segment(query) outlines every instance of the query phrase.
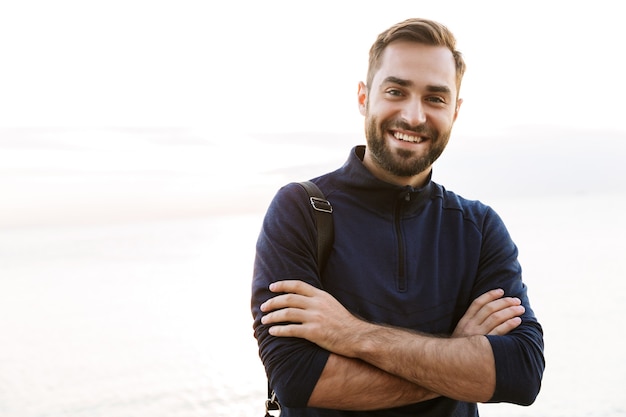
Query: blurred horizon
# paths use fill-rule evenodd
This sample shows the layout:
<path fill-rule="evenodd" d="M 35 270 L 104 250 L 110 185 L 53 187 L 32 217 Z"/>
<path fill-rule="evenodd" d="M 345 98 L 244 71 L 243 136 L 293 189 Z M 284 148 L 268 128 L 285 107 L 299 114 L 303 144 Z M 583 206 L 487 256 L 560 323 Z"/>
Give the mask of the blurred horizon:
<path fill-rule="evenodd" d="M 0 227 L 38 226 L 99 221 L 136 221 L 166 217 L 207 216 L 263 210 L 280 186 L 288 182 L 313 178 L 339 168 L 345 161 L 351 148 L 364 142 L 359 133 L 326 133 L 310 132 L 270 134 L 266 133 L 216 139 L 208 132 L 190 129 L 136 128 L 0 128 L 0 192 L 4 196 L 0 208 Z M 623 193 L 626 186 L 626 132 L 559 128 L 555 127 L 522 126 L 481 136 L 453 134 L 447 149 L 434 166 L 432 180 L 469 199 L 478 199 L 488 204 L 504 199 L 556 198 L 560 196 Z"/>

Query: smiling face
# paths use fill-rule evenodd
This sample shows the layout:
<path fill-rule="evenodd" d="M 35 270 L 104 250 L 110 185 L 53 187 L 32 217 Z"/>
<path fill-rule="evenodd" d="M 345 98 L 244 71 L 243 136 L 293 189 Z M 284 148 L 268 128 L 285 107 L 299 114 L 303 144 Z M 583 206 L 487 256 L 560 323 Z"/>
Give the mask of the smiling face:
<path fill-rule="evenodd" d="M 401 185 L 422 186 L 428 177 L 432 165 L 446 147 L 461 101 L 457 98 L 456 71 L 453 57 L 449 48 L 406 41 L 395 41 L 386 47 L 381 58 L 381 63 L 369 88 L 360 82 L 358 95 L 360 112 L 365 116 L 365 131 L 367 142 L 364 164 L 376 177 L 390 183 Z"/>

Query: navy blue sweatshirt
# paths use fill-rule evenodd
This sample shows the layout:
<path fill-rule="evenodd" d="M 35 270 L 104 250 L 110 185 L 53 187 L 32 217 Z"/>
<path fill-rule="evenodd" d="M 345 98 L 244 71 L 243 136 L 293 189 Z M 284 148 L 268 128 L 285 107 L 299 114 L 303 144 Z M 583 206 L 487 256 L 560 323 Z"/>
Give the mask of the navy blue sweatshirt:
<path fill-rule="evenodd" d="M 543 332 L 530 306 L 517 257 L 517 250 L 499 216 L 489 207 L 477 201 L 466 200 L 431 181 L 421 189 L 392 185 L 375 178 L 362 163 L 364 147 L 355 147 L 341 169 L 314 179 L 332 205 L 335 237 L 332 251 L 321 275 L 316 266 L 316 230 L 312 211 L 304 191 L 298 184 L 290 184 L 279 190 L 267 211 L 257 244 L 252 287 L 252 308 L 254 332 L 265 369 L 283 407 L 282 417 L 301 416 L 478 416 L 476 404 L 462 402 L 443 397 L 408 406 L 374 412 L 348 412 L 305 407 L 330 353 L 305 339 L 272 337 L 261 321 L 260 305 L 274 295 L 267 289 L 271 282 L 287 279 L 303 280 L 330 293 L 350 311 L 367 320 L 439 335 L 450 335 L 474 299 L 492 289 L 503 288 L 506 296 L 519 297 L 526 310 L 520 326 L 505 336 L 487 336 L 492 347 L 496 366 L 496 390 L 490 402 L 508 402 L 525 405 L 532 403 L 539 391 L 545 363 L 543 353 Z"/>

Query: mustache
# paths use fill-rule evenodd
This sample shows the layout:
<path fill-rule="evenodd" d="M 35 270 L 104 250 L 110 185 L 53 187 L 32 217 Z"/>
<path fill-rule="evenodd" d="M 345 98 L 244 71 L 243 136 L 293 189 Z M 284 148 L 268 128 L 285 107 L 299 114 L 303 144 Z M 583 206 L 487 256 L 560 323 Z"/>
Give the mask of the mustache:
<path fill-rule="evenodd" d="M 438 134 L 437 130 L 430 127 L 426 124 L 423 124 L 412 126 L 407 123 L 403 121 L 398 120 L 386 121 L 382 126 L 383 130 L 390 130 L 392 129 L 408 131 L 417 134 L 425 135 L 431 137 L 436 137 Z"/>

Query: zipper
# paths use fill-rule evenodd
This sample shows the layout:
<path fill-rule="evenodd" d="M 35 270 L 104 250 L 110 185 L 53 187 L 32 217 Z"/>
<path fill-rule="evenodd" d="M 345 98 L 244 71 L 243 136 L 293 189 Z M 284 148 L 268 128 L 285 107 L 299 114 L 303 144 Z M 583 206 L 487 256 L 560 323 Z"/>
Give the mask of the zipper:
<path fill-rule="evenodd" d="M 401 225 L 402 213 L 404 202 L 410 201 L 411 197 L 409 192 L 406 192 L 403 198 L 397 201 L 394 220 L 396 233 L 398 252 L 398 269 L 397 286 L 399 291 L 403 292 L 407 290 L 406 265 L 405 266 L 406 258 L 404 236 Z"/>

